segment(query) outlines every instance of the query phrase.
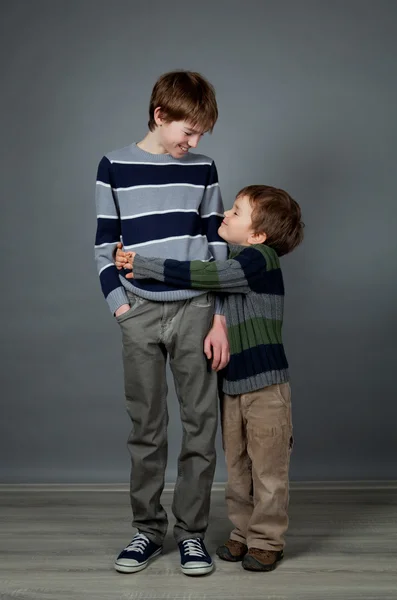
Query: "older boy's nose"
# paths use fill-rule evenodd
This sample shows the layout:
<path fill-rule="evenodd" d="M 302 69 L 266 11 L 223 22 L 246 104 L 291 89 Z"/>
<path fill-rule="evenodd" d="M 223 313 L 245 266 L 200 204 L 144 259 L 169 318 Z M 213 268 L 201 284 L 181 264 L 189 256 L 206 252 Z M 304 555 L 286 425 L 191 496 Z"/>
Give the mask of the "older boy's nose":
<path fill-rule="evenodd" d="M 191 136 L 189 140 L 189 146 L 193 148 L 196 148 L 200 140 L 200 136 L 198 135 L 196 136 Z"/>

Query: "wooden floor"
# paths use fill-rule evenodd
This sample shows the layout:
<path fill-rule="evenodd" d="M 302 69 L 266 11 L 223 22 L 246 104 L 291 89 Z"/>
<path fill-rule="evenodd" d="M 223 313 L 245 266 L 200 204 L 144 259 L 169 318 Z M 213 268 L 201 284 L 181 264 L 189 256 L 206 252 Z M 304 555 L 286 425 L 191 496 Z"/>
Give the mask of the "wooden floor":
<path fill-rule="evenodd" d="M 115 572 L 112 565 L 116 555 L 131 539 L 129 499 L 126 489 L 102 487 L 0 486 L 0 599 L 75 600 L 141 600 L 145 599 L 190 600 L 262 600 L 397 599 L 397 487 L 392 485 L 370 487 L 318 488 L 314 486 L 296 486 L 291 490 L 290 526 L 284 559 L 273 573 L 251 573 L 244 571 L 240 565 L 216 560 L 216 571 L 207 577 L 188 578 L 179 571 L 178 554 L 170 531 L 166 540 L 164 553 L 142 572 L 130 575 L 122 575 Z M 208 548 L 213 554 L 218 543 L 227 539 L 229 531 L 222 491 L 213 491 L 212 518 L 206 540 Z M 172 493 L 164 492 L 164 503 L 169 510 Z"/>

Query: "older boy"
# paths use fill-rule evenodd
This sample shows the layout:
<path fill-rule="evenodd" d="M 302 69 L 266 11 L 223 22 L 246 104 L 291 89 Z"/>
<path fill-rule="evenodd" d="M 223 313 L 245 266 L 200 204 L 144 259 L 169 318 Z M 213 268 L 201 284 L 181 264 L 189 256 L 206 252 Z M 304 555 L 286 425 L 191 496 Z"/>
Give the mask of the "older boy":
<path fill-rule="evenodd" d="M 211 488 L 215 466 L 215 437 L 217 426 L 217 370 L 224 367 L 229 358 L 224 316 L 214 314 L 214 298 L 211 293 L 182 289 L 157 282 L 131 282 L 114 267 L 113 252 L 121 238 L 125 248 L 137 250 L 143 255 L 202 260 L 224 259 L 227 254 L 226 244 L 217 234 L 223 211 L 216 167 L 211 159 L 203 155 L 189 153 L 190 148 L 196 148 L 203 134 L 213 129 L 218 115 L 214 89 L 199 73 L 181 71 L 164 74 L 154 86 L 149 106 L 149 131 L 142 141 L 107 154 L 99 163 L 96 198 L 98 225 L 96 239 L 96 258 L 102 289 L 112 313 L 116 318 L 122 331 L 126 404 L 133 426 L 128 442 L 131 459 L 130 494 L 135 526 L 139 532 L 117 558 L 114 566 L 119 572 L 133 573 L 144 569 L 150 560 L 160 553 L 168 522 L 166 513 L 160 502 L 167 459 L 167 389 L 165 368 L 168 355 L 180 406 L 183 436 L 172 508 L 176 521 L 174 535 L 180 550 L 182 572 L 188 575 L 204 575 L 214 567 L 203 541 L 208 522 Z M 209 369 L 206 356 L 213 359 L 213 370 Z"/>
<path fill-rule="evenodd" d="M 278 257 L 291 252 L 303 239 L 303 225 L 299 206 L 285 191 L 268 186 L 248 186 L 240 191 L 232 209 L 225 212 L 225 217 L 219 229 L 219 235 L 229 243 L 229 260 L 206 263 L 200 261 L 184 262 L 143 257 L 134 253 L 117 252 L 116 267 L 133 268 L 133 273 L 126 276 L 130 279 L 152 278 L 169 285 L 198 289 L 228 292 L 223 308 L 226 319 L 230 345 L 231 359 L 223 374 L 222 432 L 228 472 L 227 500 L 229 517 L 234 526 L 229 540 L 217 550 L 218 557 L 228 561 L 241 561 L 246 570 L 271 571 L 283 556 L 284 536 L 288 523 L 288 474 L 292 435 L 291 405 L 288 366 L 282 340 L 284 285 Z"/>

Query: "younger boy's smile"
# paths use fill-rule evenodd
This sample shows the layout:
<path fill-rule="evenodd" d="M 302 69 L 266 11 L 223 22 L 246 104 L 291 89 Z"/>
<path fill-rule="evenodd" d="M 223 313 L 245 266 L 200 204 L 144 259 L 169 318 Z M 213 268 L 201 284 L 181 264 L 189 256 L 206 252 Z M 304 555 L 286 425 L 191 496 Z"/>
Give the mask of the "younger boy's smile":
<path fill-rule="evenodd" d="M 239 196 L 236 199 L 232 208 L 224 212 L 224 218 L 218 230 L 219 236 L 230 244 L 248 246 L 257 243 L 263 243 L 266 238 L 265 233 L 258 234 L 253 230 L 252 219 L 253 207 L 248 196 Z"/>
<path fill-rule="evenodd" d="M 243 245 L 249 245 L 249 238 L 252 232 L 252 221 L 251 217 L 253 209 L 249 200 L 247 197 L 237 197 L 233 206 L 230 210 L 225 211 L 223 220 L 218 230 L 219 235 L 229 243 Z"/>

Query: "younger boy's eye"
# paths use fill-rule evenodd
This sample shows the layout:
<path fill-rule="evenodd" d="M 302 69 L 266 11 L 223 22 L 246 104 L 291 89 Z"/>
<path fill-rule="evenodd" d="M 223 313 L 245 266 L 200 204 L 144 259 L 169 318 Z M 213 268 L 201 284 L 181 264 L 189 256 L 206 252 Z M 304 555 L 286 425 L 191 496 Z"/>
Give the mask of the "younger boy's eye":
<path fill-rule="evenodd" d="M 190 136 L 193 135 L 189 132 L 184 132 L 186 136 Z"/>

